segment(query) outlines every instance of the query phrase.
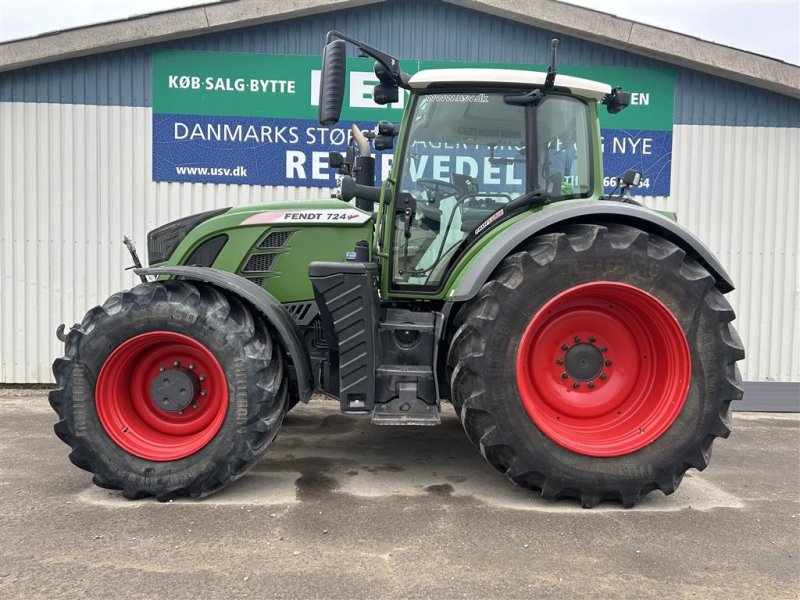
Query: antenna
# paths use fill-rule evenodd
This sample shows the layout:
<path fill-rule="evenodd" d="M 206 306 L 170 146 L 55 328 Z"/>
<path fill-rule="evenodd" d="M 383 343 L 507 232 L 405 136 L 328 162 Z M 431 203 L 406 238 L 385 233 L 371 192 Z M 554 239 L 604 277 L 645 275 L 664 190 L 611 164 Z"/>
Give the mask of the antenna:
<path fill-rule="evenodd" d="M 559 44 L 559 40 L 555 38 L 551 40 L 551 54 L 550 65 L 548 66 L 547 75 L 544 85 L 545 89 L 553 88 L 556 74 L 556 70 L 557 48 Z"/>

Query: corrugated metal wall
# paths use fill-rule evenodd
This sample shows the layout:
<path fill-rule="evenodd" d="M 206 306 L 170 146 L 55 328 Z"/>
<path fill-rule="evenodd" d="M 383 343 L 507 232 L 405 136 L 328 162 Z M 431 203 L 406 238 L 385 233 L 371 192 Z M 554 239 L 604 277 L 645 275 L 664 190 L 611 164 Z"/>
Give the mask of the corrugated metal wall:
<path fill-rule="evenodd" d="M 0 316 L 0 382 L 51 382 L 50 363 L 63 349 L 53 334 L 59 323 L 80 320 L 87 309 L 103 301 L 112 292 L 133 286 L 138 280 L 123 268 L 131 264 L 121 240 L 126 233 L 136 241 L 144 257 L 146 231 L 160 224 L 189 214 L 218 207 L 324 195 L 325 190 L 310 188 L 154 183 L 151 177 L 151 108 L 0 102 L 0 206 L 2 217 L 0 240 L 1 301 Z"/>
<path fill-rule="evenodd" d="M 50 363 L 62 349 L 53 334 L 59 322 L 79 320 L 86 310 L 119 289 L 133 285 L 137 280 L 122 268 L 130 264 L 120 239 L 127 232 L 142 246 L 148 229 L 180 216 L 222 206 L 325 195 L 321 189 L 151 182 L 151 112 L 150 108 L 4 102 L 0 104 L 0 196 L 3 217 L 0 244 L 2 275 L 2 312 L 0 316 L 0 382 L 50 382 Z M 742 371 L 746 380 L 800 380 L 800 352 L 798 348 L 798 184 L 800 180 L 800 131 L 796 129 L 681 125 L 674 129 L 672 197 L 647 199 L 649 205 L 677 210 L 681 222 L 695 232 L 718 254 L 740 288 L 730 296 L 739 316 L 738 326 L 749 352 Z"/>
<path fill-rule="evenodd" d="M 740 366 L 745 380 L 766 381 L 800 381 L 800 267 L 798 262 L 800 255 L 800 129 L 715 126 L 675 126 L 673 139 L 672 192 L 670 198 L 648 198 L 647 204 L 655 208 L 665 208 L 677 211 L 679 222 L 697 234 L 717 255 L 732 277 L 738 288 L 727 296 L 739 316 L 736 325 L 747 350 L 747 358 Z"/>

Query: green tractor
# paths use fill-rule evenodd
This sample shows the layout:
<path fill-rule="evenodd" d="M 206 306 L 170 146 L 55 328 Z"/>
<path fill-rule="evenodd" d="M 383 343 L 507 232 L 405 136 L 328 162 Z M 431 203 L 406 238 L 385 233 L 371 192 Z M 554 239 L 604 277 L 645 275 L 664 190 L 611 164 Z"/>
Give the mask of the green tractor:
<path fill-rule="evenodd" d="M 604 197 L 598 109 L 620 112 L 631 98 L 619 88 L 556 73 L 555 40 L 547 73 L 491 69 L 426 70 L 409 77 L 395 58 L 338 32 L 330 32 L 323 53 L 319 121 L 328 127 L 338 121 L 344 93 L 347 43 L 375 60 L 375 102 L 396 102 L 400 87 L 411 91 L 402 123 L 381 122 L 372 134 L 354 130 L 347 154 L 331 153 L 331 163 L 341 174 L 338 199 L 245 206 L 199 213 L 162 226 L 148 233 L 149 266 L 144 269 L 130 247 L 142 284 L 112 296 L 64 334 L 65 354 L 53 366 L 57 384 L 49 399 L 59 418 L 54 432 L 71 447 L 70 461 L 93 474 L 97 486 L 121 490 L 126 498 L 202 496 L 225 487 L 252 467 L 275 438 L 288 410 L 319 392 L 338 399 L 343 414 L 370 416 L 374 425 L 438 425 L 442 402 L 451 402 L 469 438 L 491 464 L 519 486 L 540 490 L 547 500 L 574 496 L 586 508 L 611 499 L 630 507 L 655 488 L 672 494 L 688 468 L 705 469 L 714 439 L 730 433 L 730 402 L 743 396 L 736 362 L 745 356 L 724 294 L 734 289 L 731 280 L 712 253 L 670 215 L 642 207 L 626 193 L 641 175 L 632 171 L 620 178 L 622 192 Z M 397 150 L 390 175 L 376 187 L 372 148 Z"/>

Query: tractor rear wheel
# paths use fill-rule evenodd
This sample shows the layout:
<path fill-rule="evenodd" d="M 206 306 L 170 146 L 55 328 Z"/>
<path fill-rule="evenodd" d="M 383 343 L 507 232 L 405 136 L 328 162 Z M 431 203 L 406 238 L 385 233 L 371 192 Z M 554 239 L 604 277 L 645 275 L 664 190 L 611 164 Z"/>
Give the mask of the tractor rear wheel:
<path fill-rule="evenodd" d="M 72 448 L 71 462 L 93 473 L 95 485 L 120 490 L 129 499 L 155 495 L 161 502 L 180 495 L 203 496 L 225 487 L 247 471 L 275 438 L 286 410 L 288 385 L 280 347 L 273 343 L 270 329 L 237 298 L 209 285 L 175 281 L 146 283 L 110 297 L 104 304 L 89 311 L 81 324 L 67 335 L 65 356 L 53 364 L 57 387 L 50 394 L 50 403 L 60 417 L 54 428 L 57 435 Z"/>
<path fill-rule="evenodd" d="M 534 238 L 524 251 L 508 256 L 474 300 L 463 307 L 450 349 L 452 397 L 468 436 L 491 464 L 521 486 L 540 489 L 544 498 L 577 497 L 585 508 L 610 498 L 630 507 L 655 488 L 672 494 L 688 468 L 705 469 L 714 437 L 728 437 L 730 402 L 741 398 L 742 388 L 736 364 L 745 354 L 731 323 L 735 315 L 706 270 L 672 242 L 625 225 L 576 225 Z"/>

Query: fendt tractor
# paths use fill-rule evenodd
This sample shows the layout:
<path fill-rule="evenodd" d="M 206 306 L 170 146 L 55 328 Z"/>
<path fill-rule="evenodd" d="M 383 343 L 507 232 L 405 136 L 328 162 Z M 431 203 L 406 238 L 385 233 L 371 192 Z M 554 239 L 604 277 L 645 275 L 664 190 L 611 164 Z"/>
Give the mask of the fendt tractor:
<path fill-rule="evenodd" d="M 49 399 L 59 418 L 54 431 L 71 448 L 70 461 L 93 474 L 95 485 L 121 490 L 125 498 L 203 496 L 227 486 L 254 465 L 275 438 L 287 412 L 316 393 L 336 398 L 344 415 L 370 416 L 374 425 L 438 425 L 442 403 L 451 402 L 470 440 L 494 467 L 520 486 L 540 490 L 544 499 L 577 498 L 585 508 L 610 499 L 629 507 L 653 490 L 673 493 L 688 468 L 705 469 L 714 439 L 730 433 L 730 403 L 743 395 L 736 363 L 745 353 L 731 322 L 735 314 L 723 296 L 734 284 L 713 254 L 669 213 L 646 209 L 629 194 L 642 175 L 632 169 L 619 177 L 617 189 L 605 196 L 598 111 L 618 112 L 628 105 L 631 94 L 605 84 L 557 73 L 555 39 L 546 72 L 474 68 L 423 70 L 409 77 L 396 58 L 339 32 L 330 32 L 322 54 L 319 121 L 328 128 L 339 121 L 345 88 L 347 44 L 375 60 L 375 103 L 397 103 L 401 87 L 409 92 L 402 123 L 380 122 L 373 131 L 353 129 L 346 153 L 331 152 L 329 164 L 339 172 L 337 198 L 233 207 L 192 215 L 154 229 L 147 236 L 149 266 L 143 268 L 132 245 L 128 247 L 142 283 L 112 296 L 68 331 L 58 328 L 66 353 L 53 364 L 57 384 Z M 391 173 L 376 186 L 375 151 L 395 150 Z"/>

